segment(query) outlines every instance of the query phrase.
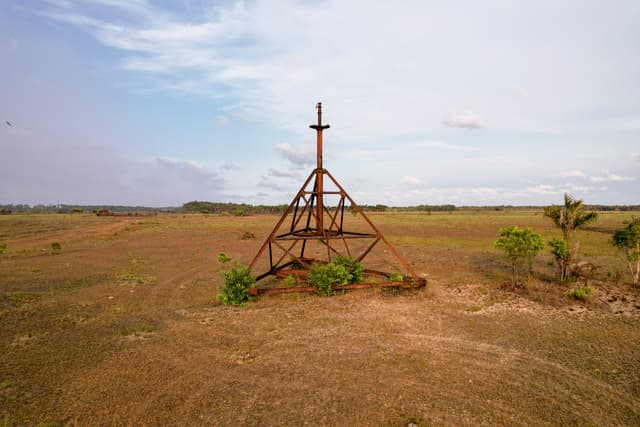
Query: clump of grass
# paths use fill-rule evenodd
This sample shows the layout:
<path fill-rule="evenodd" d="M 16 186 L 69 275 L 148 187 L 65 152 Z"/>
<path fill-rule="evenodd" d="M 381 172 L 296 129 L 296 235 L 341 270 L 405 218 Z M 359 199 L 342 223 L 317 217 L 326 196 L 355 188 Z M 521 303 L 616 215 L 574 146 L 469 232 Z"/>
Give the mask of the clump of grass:
<path fill-rule="evenodd" d="M 568 297 L 578 300 L 586 301 L 590 297 L 593 292 L 593 288 L 589 286 L 583 286 L 575 288 L 570 289 L 564 294 Z"/>
<path fill-rule="evenodd" d="M 0 254 L 4 253 L 4 251 L 5 251 L 7 247 L 6 243 L 2 242 L 0 242 Z"/>
<path fill-rule="evenodd" d="M 10 380 L 5 380 L 1 382 L 0 383 L 0 390 L 5 390 L 11 388 L 12 388 L 15 386 L 13 382 Z"/>
<path fill-rule="evenodd" d="M 245 231 L 241 237 L 241 240 L 247 240 L 254 239 L 255 237 L 254 233 L 246 231 Z"/>
<path fill-rule="evenodd" d="M 295 285 L 296 281 L 294 277 L 291 275 L 289 275 L 284 279 L 285 285 L 290 287 Z"/>
<path fill-rule="evenodd" d="M 231 261 L 231 258 L 224 253 L 222 252 L 220 252 L 217 257 L 218 261 L 223 264 L 227 263 L 227 262 Z"/>
<path fill-rule="evenodd" d="M 144 337 L 154 333 L 155 329 L 150 326 L 146 325 L 143 325 L 136 328 L 126 328 L 121 331 L 121 335 L 123 336 L 127 336 Z"/>
<path fill-rule="evenodd" d="M 29 292 L 19 291 L 13 292 L 8 292 L 1 296 L 0 297 L 0 306 L 5 305 L 16 306 L 27 303 L 34 300 L 38 297 L 38 294 Z"/>
<path fill-rule="evenodd" d="M 394 273 L 389 276 L 389 280 L 392 282 L 402 282 L 404 279 L 402 274 L 398 273 Z"/>
<path fill-rule="evenodd" d="M 62 245 L 58 242 L 52 242 L 50 245 L 50 246 L 52 253 L 59 253 L 62 249 Z"/>
<path fill-rule="evenodd" d="M 155 279 L 153 276 L 142 274 L 132 270 L 128 269 L 124 269 L 115 274 L 118 281 L 124 284 L 136 284 L 141 285 L 153 282 Z"/>

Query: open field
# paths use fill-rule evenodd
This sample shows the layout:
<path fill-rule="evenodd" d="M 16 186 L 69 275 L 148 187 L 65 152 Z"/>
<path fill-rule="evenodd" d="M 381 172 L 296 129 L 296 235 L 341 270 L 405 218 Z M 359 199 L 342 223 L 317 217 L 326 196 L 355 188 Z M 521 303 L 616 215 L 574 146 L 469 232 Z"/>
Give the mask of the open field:
<path fill-rule="evenodd" d="M 160 215 L 152 217 L 99 217 L 88 215 L 0 215 L 0 241 L 8 244 L 0 263 L 0 425 L 106 425 L 408 425 L 628 425 L 640 425 L 640 291 L 630 286 L 628 272 L 607 239 L 632 213 L 604 213 L 593 227 L 577 232 L 581 257 L 600 267 L 589 282 L 597 291 L 587 304 L 565 298 L 566 287 L 553 283 L 554 268 L 547 250 L 535 260 L 535 274 L 522 289 L 509 289 L 509 269 L 492 245 L 501 226 L 530 226 L 547 238 L 561 235 L 539 212 L 512 211 L 485 213 L 398 214 L 378 213 L 370 216 L 428 283 L 427 289 L 408 293 L 370 289 L 327 298 L 297 294 L 264 296 L 244 308 L 223 307 L 214 299 L 222 283 L 216 255 L 222 251 L 247 265 L 276 221 L 277 216 Z M 254 232 L 256 239 L 241 240 L 243 232 Z M 53 241 L 62 244 L 59 253 L 50 248 Z M 382 259 L 374 258 L 377 267 L 384 267 Z"/>

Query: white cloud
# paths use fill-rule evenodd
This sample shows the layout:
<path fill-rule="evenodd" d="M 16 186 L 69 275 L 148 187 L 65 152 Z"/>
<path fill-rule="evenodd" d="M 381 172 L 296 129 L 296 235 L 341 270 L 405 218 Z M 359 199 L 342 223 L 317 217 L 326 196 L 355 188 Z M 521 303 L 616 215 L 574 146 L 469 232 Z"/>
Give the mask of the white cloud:
<path fill-rule="evenodd" d="M 12 135 L 7 132 L 0 147 L 0 193 L 6 203 L 67 203 L 90 204 L 116 204 L 158 206 L 177 206 L 189 200 L 218 200 L 226 183 L 216 172 L 208 170 L 196 161 L 159 157 L 143 161 L 125 157 L 108 146 L 88 143 L 63 141 L 50 144 L 49 135 L 43 137 L 35 133 L 24 135 Z"/>
<path fill-rule="evenodd" d="M 561 177 L 577 177 L 582 178 L 586 177 L 586 174 L 581 170 L 575 169 L 577 170 L 573 170 L 561 172 L 554 175 L 552 176 Z"/>
<path fill-rule="evenodd" d="M 239 165 L 233 162 L 227 162 L 221 165 L 221 167 L 222 169 L 228 171 L 239 170 L 243 169 Z"/>
<path fill-rule="evenodd" d="M 309 144 L 293 146 L 287 143 L 276 144 L 276 150 L 278 154 L 295 165 L 301 167 L 310 165 L 316 162 L 316 157 L 315 146 Z"/>
<path fill-rule="evenodd" d="M 420 182 L 421 181 L 417 178 L 413 176 L 409 176 L 407 175 L 402 177 L 401 181 L 403 184 L 412 185 L 410 186 L 418 185 Z"/>
<path fill-rule="evenodd" d="M 89 2 L 74 3 L 73 7 L 45 7 L 35 13 L 82 28 L 104 45 L 120 50 L 122 67 L 156 75 L 171 76 L 172 84 L 157 78 L 151 83 L 167 89 L 194 91 L 213 96 L 223 84 L 243 112 L 283 125 L 305 121 L 307 109 L 322 97 L 345 125 L 338 131 L 353 136 L 373 133 L 370 123 L 377 123 L 376 133 L 402 134 L 436 129 L 445 105 L 467 105 L 471 109 L 485 111 L 503 126 L 535 126 L 561 116 L 557 112 L 591 109 L 602 100 L 622 108 L 637 106 L 638 92 L 627 83 L 634 82 L 635 62 L 618 73 L 608 73 L 607 64 L 620 62 L 620 57 L 632 57 L 636 45 L 617 42 L 616 31 L 597 31 L 606 22 L 616 22 L 620 32 L 635 25 L 627 8 L 581 8 L 580 19 L 575 19 L 575 7 L 568 3 L 552 9 L 536 7 L 534 3 L 506 9 L 500 2 L 466 4 L 467 18 L 461 19 L 458 7 L 434 7 L 427 2 L 382 3 L 373 8 L 364 0 L 314 2 L 283 0 L 274 5 L 269 2 L 204 2 L 197 15 L 187 7 L 167 9 L 146 1 L 102 0 L 98 2 L 117 12 L 99 15 Z M 472 113 L 449 115 L 445 120 L 447 126 L 477 129 L 486 126 L 484 120 Z M 330 61 L 307 53 L 322 49 L 330 54 Z M 550 61 L 557 65 L 552 68 L 539 66 Z M 332 22 L 331 31 L 326 31 L 326 22 Z M 536 22 L 550 22 L 543 29 Z M 576 76 L 574 69 L 586 70 Z M 593 57 L 603 58 L 594 64 Z M 617 49 L 609 48 L 613 40 Z M 561 21 L 568 25 L 552 25 Z M 68 1 L 56 0 L 66 6 Z"/>
<path fill-rule="evenodd" d="M 70 8 L 72 5 L 70 1 L 68 0 L 44 0 L 45 2 L 57 7 L 64 8 Z"/>
<path fill-rule="evenodd" d="M 543 184 L 539 184 L 534 186 L 528 186 L 524 189 L 526 193 L 541 195 L 549 195 L 560 194 L 562 190 L 558 190 L 555 186 L 551 185 Z"/>
<path fill-rule="evenodd" d="M 617 175 L 607 171 L 605 171 L 605 175 L 595 176 L 590 177 L 589 180 L 594 183 L 609 182 L 634 181 L 637 179 L 635 177 L 623 176 Z"/>
<path fill-rule="evenodd" d="M 266 188 L 277 191 L 283 191 L 287 188 L 277 183 L 268 177 L 262 176 L 260 180 L 257 185 L 262 188 Z"/>
<path fill-rule="evenodd" d="M 602 186 L 598 187 L 592 186 L 586 186 L 576 185 L 569 183 L 570 184 L 566 184 L 566 189 L 562 191 L 564 192 L 569 192 L 590 193 L 606 191 L 608 187 Z"/>
<path fill-rule="evenodd" d="M 476 129 L 480 129 L 486 127 L 486 124 L 482 118 L 478 115 L 469 111 L 464 113 L 448 113 L 444 116 L 443 120 L 443 124 L 448 127 L 459 128 L 465 128 L 471 130 Z"/>
<path fill-rule="evenodd" d="M 455 151 L 474 151 L 478 150 L 474 147 L 463 145 L 453 144 L 442 141 L 433 140 L 435 141 L 421 141 L 415 144 L 416 147 L 421 147 L 440 150 Z"/>
<path fill-rule="evenodd" d="M 278 170 L 276 169 L 273 168 L 269 169 L 269 176 L 280 178 L 299 178 L 299 174 L 294 172 L 284 171 Z"/>

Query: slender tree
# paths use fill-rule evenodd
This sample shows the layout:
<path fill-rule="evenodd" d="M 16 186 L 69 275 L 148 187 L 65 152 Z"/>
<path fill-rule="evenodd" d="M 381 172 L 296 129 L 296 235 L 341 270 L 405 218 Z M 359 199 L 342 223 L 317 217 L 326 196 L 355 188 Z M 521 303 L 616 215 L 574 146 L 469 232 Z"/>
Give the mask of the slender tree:
<path fill-rule="evenodd" d="M 611 243 L 616 247 L 622 251 L 627 262 L 627 265 L 632 275 L 634 284 L 638 286 L 640 279 L 640 217 L 632 217 L 631 221 L 624 221 L 625 227 L 614 232 Z"/>
<path fill-rule="evenodd" d="M 535 233 L 528 227 L 523 229 L 514 226 L 499 229 L 500 237 L 494 242 L 494 246 L 504 251 L 504 258 L 508 259 L 511 263 L 512 277 L 512 285 L 520 285 L 519 271 L 524 263 L 528 261 L 531 267 L 533 257 L 543 248 L 543 242 L 539 234 Z"/>
<path fill-rule="evenodd" d="M 554 224 L 561 228 L 564 240 L 569 242 L 571 234 L 574 230 L 581 228 L 583 226 L 596 220 L 597 216 L 597 212 L 585 212 L 583 201 L 575 199 L 570 195 L 566 193 L 564 195 L 564 204 L 560 206 L 556 205 L 546 207 L 544 210 L 544 215 L 552 220 Z"/>

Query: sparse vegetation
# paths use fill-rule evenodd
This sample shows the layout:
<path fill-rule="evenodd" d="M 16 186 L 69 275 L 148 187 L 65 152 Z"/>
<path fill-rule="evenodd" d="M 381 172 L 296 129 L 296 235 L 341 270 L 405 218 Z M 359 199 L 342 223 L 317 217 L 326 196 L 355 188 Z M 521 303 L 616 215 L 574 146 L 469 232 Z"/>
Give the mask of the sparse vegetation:
<path fill-rule="evenodd" d="M 243 306 L 251 300 L 250 289 L 255 286 L 255 279 L 248 268 L 236 262 L 236 263 L 228 272 L 223 272 L 224 282 L 222 293 L 218 295 L 218 299 L 225 305 Z"/>
<path fill-rule="evenodd" d="M 402 282 L 403 280 L 404 279 L 402 274 L 398 273 L 393 273 L 389 276 L 389 280 L 392 282 Z"/>
<path fill-rule="evenodd" d="M 337 286 L 361 282 L 363 277 L 364 269 L 361 264 L 350 257 L 340 256 L 336 256 L 331 262 L 326 264 L 322 263 L 315 263 L 312 265 L 308 280 L 310 285 L 315 286 L 317 295 L 327 296 L 334 295 L 333 286 Z"/>
<path fill-rule="evenodd" d="M 571 254 L 568 243 L 565 239 L 557 238 L 553 238 L 547 243 L 551 248 L 551 253 L 554 257 L 557 266 L 558 278 L 560 283 L 564 283 L 568 279 L 568 274 L 569 266 L 571 258 Z"/>
<path fill-rule="evenodd" d="M 543 243 L 540 235 L 534 232 L 529 227 L 522 229 L 517 226 L 500 228 L 500 238 L 494 242 L 495 247 L 504 250 L 503 256 L 511 262 L 512 285 L 520 285 L 520 271 L 525 262 L 531 263 L 532 258 L 543 248 Z"/>
<path fill-rule="evenodd" d="M 231 258 L 226 255 L 225 253 L 221 252 L 220 252 L 217 257 L 218 261 L 223 264 L 227 263 L 231 261 Z"/>
<path fill-rule="evenodd" d="M 314 263 L 309 274 L 309 284 L 315 287 L 317 295 L 326 296 L 330 296 L 334 294 L 333 287 L 335 285 L 345 285 L 349 283 L 350 276 L 346 269 L 343 265 L 339 265 L 332 263 L 325 264 L 319 263 Z"/>
<path fill-rule="evenodd" d="M 58 242 L 52 242 L 50 245 L 51 250 L 53 253 L 57 253 L 61 251 L 62 247 L 60 243 Z"/>
<path fill-rule="evenodd" d="M 581 287 L 573 288 L 569 289 L 565 294 L 569 297 L 575 299 L 585 301 L 590 297 L 593 292 L 593 288 L 589 286 L 579 286 Z"/>
<path fill-rule="evenodd" d="M 632 217 L 632 220 L 624 222 L 625 226 L 620 229 L 614 231 L 612 238 L 611 243 L 622 252 L 633 280 L 633 284 L 637 286 L 639 284 L 640 274 L 640 217 Z"/>
<path fill-rule="evenodd" d="M 241 237 L 241 240 L 246 240 L 255 239 L 255 237 L 254 233 L 246 231 L 245 231 Z"/>
<path fill-rule="evenodd" d="M 296 293 L 266 295 L 246 309 L 229 308 L 213 300 L 225 281 L 215 270 L 229 270 L 235 259 L 248 260 L 259 245 L 239 238 L 249 229 L 262 241 L 278 217 L 215 217 L 197 214 L 161 214 L 154 226 L 144 226 L 144 232 L 124 232 L 125 226 L 142 228 L 138 218 L 18 213 L 0 217 L 0 239 L 10 246 L 0 258 L 0 339 L 0 381 L 9 380 L 14 386 L 0 390 L 0 425 L 35 425 L 47 419 L 59 420 L 65 425 L 177 424 L 194 425 L 297 425 L 301 423 L 320 425 L 437 425 L 486 424 L 637 425 L 640 416 L 637 342 L 640 338 L 640 294 L 622 281 L 631 282 L 611 237 L 631 215 L 625 212 L 600 213 L 598 225 L 577 233 L 582 259 L 599 267 L 588 281 L 593 291 L 584 304 L 565 295 L 569 287 L 552 285 L 555 264 L 547 249 L 532 259 L 536 275 L 527 281 L 525 290 L 500 287 L 507 278 L 506 264 L 492 246 L 498 229 L 516 224 L 535 230 L 547 239 L 562 236 L 542 210 L 499 209 L 410 212 L 389 210 L 369 215 L 421 276 L 429 276 L 429 287 L 420 292 L 371 289 L 325 299 Z M 120 286 L 114 275 L 123 270 L 156 278 L 153 286 Z M 362 262 L 366 267 L 392 272 L 401 266 L 384 263 L 381 244 Z M 233 256 L 224 267 L 214 259 L 221 250 Z M 63 244 L 60 256 L 48 256 L 53 240 Z M 259 285 L 281 287 L 280 280 L 268 278 Z M 361 387 L 369 387 L 371 398 L 361 399 Z M 345 215 L 346 226 L 362 218 Z M 558 383 L 571 393 L 556 393 Z M 612 285 L 619 273 L 623 275 L 619 286 Z M 229 401 L 247 411 L 235 411 Z M 517 385 L 527 383 L 525 393 Z M 305 254 L 315 256 L 311 246 Z"/>
<path fill-rule="evenodd" d="M 0 254 L 4 253 L 4 251 L 5 251 L 7 247 L 6 243 L 2 242 L 0 242 Z"/>
<path fill-rule="evenodd" d="M 359 283 L 363 280 L 364 269 L 361 263 L 357 261 L 352 257 L 337 255 L 332 261 L 332 263 L 338 265 L 342 265 L 345 269 L 349 275 L 348 279 L 348 283 L 354 284 L 355 283 Z"/>
<path fill-rule="evenodd" d="M 564 195 L 564 204 L 560 206 L 555 205 L 544 208 L 544 215 L 550 219 L 557 226 L 562 230 L 563 237 L 565 241 L 570 242 L 572 234 L 575 230 L 584 226 L 597 220 L 598 215 L 594 212 L 585 212 L 585 207 L 582 200 L 578 200 L 566 193 Z"/>

